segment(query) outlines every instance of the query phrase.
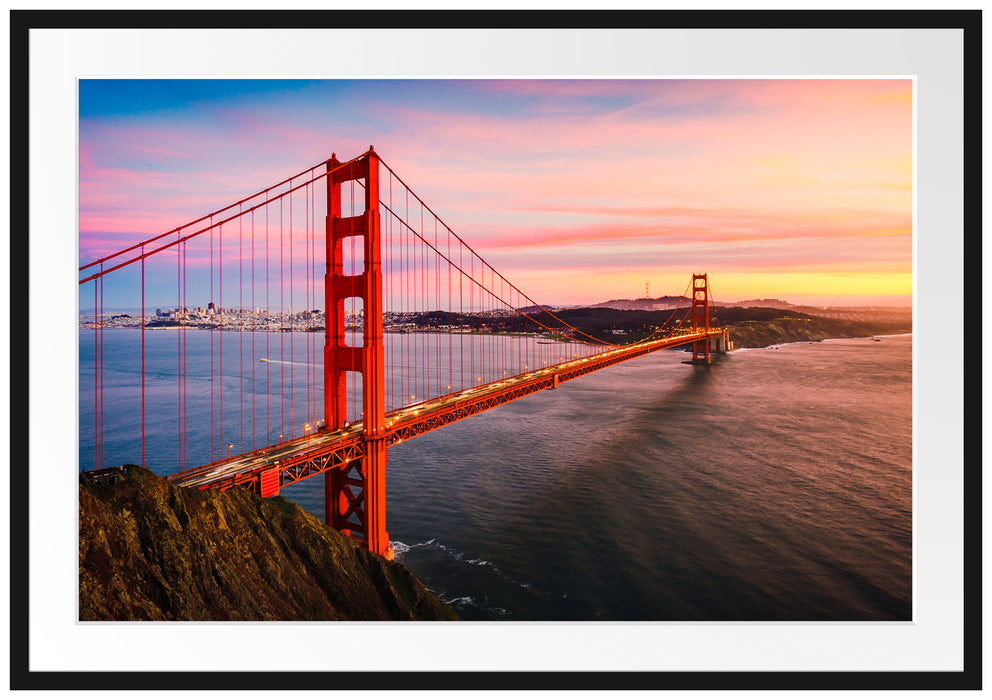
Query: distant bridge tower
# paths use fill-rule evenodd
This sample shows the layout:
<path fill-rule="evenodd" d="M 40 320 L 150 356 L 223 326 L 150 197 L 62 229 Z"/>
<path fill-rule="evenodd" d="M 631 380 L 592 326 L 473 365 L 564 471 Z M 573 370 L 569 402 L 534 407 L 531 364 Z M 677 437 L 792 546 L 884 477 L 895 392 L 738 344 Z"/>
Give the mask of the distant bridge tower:
<path fill-rule="evenodd" d="M 699 331 L 710 332 L 710 325 L 708 287 L 707 274 L 693 274 L 692 283 L 692 303 L 691 307 L 692 329 L 695 332 Z M 693 357 L 690 364 L 710 365 L 711 361 L 711 353 L 725 354 L 729 347 L 729 333 L 725 328 L 721 336 L 709 338 L 693 343 Z"/>
<path fill-rule="evenodd" d="M 709 333 L 709 307 L 707 275 L 703 274 L 693 274 L 692 281 L 692 297 L 691 314 L 693 331 L 703 330 Z M 693 364 L 710 364 L 710 344 L 708 340 L 704 340 L 693 343 Z"/>
<path fill-rule="evenodd" d="M 379 158 L 371 147 L 367 155 L 342 168 L 334 155 L 327 163 L 326 271 L 325 282 L 324 409 L 327 429 L 332 431 L 344 428 L 347 418 L 347 376 L 349 372 L 361 373 L 363 415 L 362 458 L 325 472 L 325 523 L 348 535 L 362 535 L 364 547 L 378 554 L 392 558 L 385 524 L 385 474 L 387 449 L 384 436 L 385 420 L 381 250 L 379 200 Z M 345 300 L 354 297 L 362 300 L 364 318 L 362 347 L 347 347 L 345 332 Z M 341 183 L 360 179 L 365 180 L 365 211 L 357 216 L 341 218 Z M 345 276 L 343 265 L 343 240 L 357 236 L 363 241 L 364 267 L 362 274 Z"/>

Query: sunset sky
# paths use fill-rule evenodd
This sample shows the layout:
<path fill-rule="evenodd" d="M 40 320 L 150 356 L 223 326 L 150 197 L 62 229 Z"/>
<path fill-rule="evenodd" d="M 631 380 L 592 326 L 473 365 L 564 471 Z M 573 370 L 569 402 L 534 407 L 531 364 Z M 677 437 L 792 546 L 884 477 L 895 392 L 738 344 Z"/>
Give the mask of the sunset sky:
<path fill-rule="evenodd" d="M 652 296 L 682 293 L 693 272 L 707 272 L 717 301 L 772 297 L 799 303 L 910 305 L 912 289 L 912 83 L 908 80 L 243 80 L 81 80 L 79 84 L 79 264 L 187 222 L 328 158 L 333 150 L 343 160 L 363 153 L 370 144 L 452 229 L 533 299 L 548 304 L 577 304 L 643 296 L 646 280 Z"/>

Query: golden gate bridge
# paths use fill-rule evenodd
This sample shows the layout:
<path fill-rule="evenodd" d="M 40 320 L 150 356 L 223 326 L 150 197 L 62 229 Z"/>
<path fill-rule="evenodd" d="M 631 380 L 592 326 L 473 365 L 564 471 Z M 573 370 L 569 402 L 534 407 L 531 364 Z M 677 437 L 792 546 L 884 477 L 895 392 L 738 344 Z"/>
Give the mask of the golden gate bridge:
<path fill-rule="evenodd" d="M 620 362 L 662 349 L 692 345 L 692 364 L 709 365 L 711 352 L 727 351 L 727 329 L 709 326 L 709 284 L 706 274 L 692 274 L 680 306 L 646 338 L 626 345 L 602 340 L 570 324 L 520 290 L 458 236 L 372 149 L 343 163 L 335 157 L 179 227 L 80 266 L 80 307 L 92 298 L 92 316 L 82 332 L 92 334 L 92 421 L 80 421 L 80 434 L 93 443 L 93 469 L 138 456 L 107 448 L 106 416 L 115 412 L 133 415 L 134 431 L 140 434 L 140 463 L 146 466 L 150 419 L 167 422 L 175 435 L 171 482 L 193 488 L 247 487 L 268 498 L 290 483 L 324 473 L 325 522 L 380 555 L 391 556 L 385 517 L 385 474 L 388 448 L 435 429 Z M 128 294 L 141 305 L 133 327 L 140 329 L 140 352 L 123 361 L 115 354 L 108 369 L 105 336 L 114 319 L 103 310 L 108 287 L 113 295 Z M 150 375 L 156 384 L 175 381 L 173 417 L 146 414 Z M 146 352 L 146 334 L 163 326 L 175 332 L 174 354 L 163 363 Z M 148 316 L 145 303 L 148 290 L 160 297 L 174 279 L 175 310 Z M 105 379 L 108 371 L 140 375 L 140 392 L 119 392 Z M 189 308 L 189 298 L 209 300 L 206 307 Z M 192 344 L 191 332 L 210 335 Z"/>

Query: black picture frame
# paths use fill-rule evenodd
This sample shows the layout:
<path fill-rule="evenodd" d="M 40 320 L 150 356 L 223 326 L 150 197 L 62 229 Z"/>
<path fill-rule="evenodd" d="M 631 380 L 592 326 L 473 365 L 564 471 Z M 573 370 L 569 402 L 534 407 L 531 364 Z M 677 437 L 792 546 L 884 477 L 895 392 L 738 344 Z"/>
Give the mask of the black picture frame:
<path fill-rule="evenodd" d="M 176 30 L 219 27 L 260 28 L 397 26 L 411 29 L 456 26 L 519 29 L 570 26 L 591 28 L 653 27 L 680 28 L 905 28 L 961 30 L 963 37 L 964 102 L 961 106 L 965 136 L 963 201 L 965 232 L 964 279 L 947 281 L 961 292 L 964 325 L 962 348 L 976 346 L 981 336 L 981 185 L 982 11 L 597 11 L 238 11 L 14 11 L 10 13 L 11 190 L 10 243 L 10 483 L 10 685 L 12 690 L 77 689 L 139 690 L 422 689 L 524 690 L 529 689 L 596 690 L 621 689 L 719 690 L 742 689 L 798 690 L 803 689 L 975 690 L 981 688 L 982 579 L 981 374 L 981 361 L 968 363 L 969 380 L 964 385 L 964 477 L 961 497 L 964 510 L 964 654 L 962 671 L 780 672 L 758 671 L 698 672 L 595 671 L 576 673 L 547 671 L 463 672 L 312 672 L 278 671 L 253 673 L 156 671 L 142 672 L 32 671 L 29 655 L 29 582 L 28 473 L 32 469 L 28 406 L 33 399 L 27 369 L 32 361 L 28 296 L 29 221 L 27 172 L 34 166 L 29 149 L 29 53 L 32 31 L 57 28 L 156 27 Z"/>

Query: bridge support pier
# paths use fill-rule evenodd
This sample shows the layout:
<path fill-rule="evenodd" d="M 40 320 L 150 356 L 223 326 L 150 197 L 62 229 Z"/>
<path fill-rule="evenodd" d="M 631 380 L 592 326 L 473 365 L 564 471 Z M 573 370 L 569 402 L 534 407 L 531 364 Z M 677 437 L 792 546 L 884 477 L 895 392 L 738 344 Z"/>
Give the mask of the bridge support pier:
<path fill-rule="evenodd" d="M 722 354 L 726 354 L 728 351 L 730 346 L 729 335 L 729 331 L 725 329 L 722 335 L 714 338 L 710 338 L 710 349 L 711 353 Z"/>
<path fill-rule="evenodd" d="M 387 451 L 384 438 L 377 438 L 366 443 L 366 455 L 363 459 L 365 522 L 365 547 L 392 560 L 394 556 L 393 549 L 389 542 L 385 516 L 386 509 L 385 494 L 386 490 L 385 475 L 387 459 Z"/>

